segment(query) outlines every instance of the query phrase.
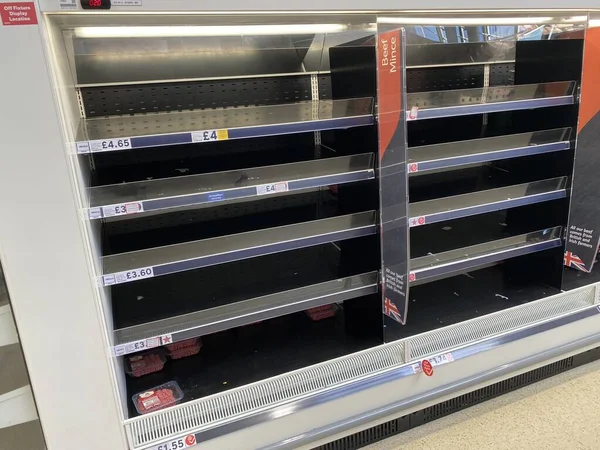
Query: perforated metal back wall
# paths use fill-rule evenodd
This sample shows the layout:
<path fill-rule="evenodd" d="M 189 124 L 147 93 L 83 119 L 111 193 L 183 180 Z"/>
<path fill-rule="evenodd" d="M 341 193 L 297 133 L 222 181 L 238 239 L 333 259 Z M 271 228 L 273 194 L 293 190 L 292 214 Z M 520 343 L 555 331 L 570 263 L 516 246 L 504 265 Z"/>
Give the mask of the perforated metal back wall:
<path fill-rule="evenodd" d="M 159 112 L 212 109 L 218 108 L 271 105 L 311 100 L 311 75 L 295 75 L 293 76 L 265 77 L 186 82 L 182 83 L 160 83 L 103 87 L 87 87 L 80 90 L 86 118 Z M 330 78 L 328 74 L 319 76 L 320 99 L 331 99 L 330 86 Z"/>
<path fill-rule="evenodd" d="M 484 82 L 485 70 L 484 65 L 474 65 L 470 66 L 457 66 L 409 69 L 407 72 L 407 89 L 409 93 L 418 92 L 426 92 L 442 90 L 480 88 L 484 86 Z M 490 65 L 489 81 L 489 86 L 510 85 L 514 84 L 514 63 L 506 63 L 504 64 L 494 64 Z"/>

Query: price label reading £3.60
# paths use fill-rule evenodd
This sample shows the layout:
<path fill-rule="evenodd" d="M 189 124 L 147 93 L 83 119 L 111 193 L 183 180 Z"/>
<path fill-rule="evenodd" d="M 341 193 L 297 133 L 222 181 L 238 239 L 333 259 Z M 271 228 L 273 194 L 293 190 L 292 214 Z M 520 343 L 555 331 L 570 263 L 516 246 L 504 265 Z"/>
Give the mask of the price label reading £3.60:
<path fill-rule="evenodd" d="M 103 284 L 106 286 L 130 282 L 152 277 L 154 276 L 153 267 L 146 267 L 148 268 L 143 268 L 120 272 L 103 276 Z"/>
<path fill-rule="evenodd" d="M 192 142 L 208 142 L 213 141 L 228 140 L 228 130 L 224 129 L 220 130 L 208 130 L 196 131 L 191 133 Z"/>

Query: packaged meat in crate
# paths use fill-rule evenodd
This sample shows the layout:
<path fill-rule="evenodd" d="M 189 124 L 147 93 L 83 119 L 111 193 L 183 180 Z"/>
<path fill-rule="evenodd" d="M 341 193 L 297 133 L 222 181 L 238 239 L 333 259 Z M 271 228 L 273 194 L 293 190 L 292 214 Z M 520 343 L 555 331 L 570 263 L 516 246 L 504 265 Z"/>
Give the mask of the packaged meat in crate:
<path fill-rule="evenodd" d="M 180 359 L 186 357 L 192 356 L 198 354 L 202 346 L 202 342 L 200 338 L 193 338 L 165 346 L 169 352 L 168 356 L 172 359 Z"/>
<path fill-rule="evenodd" d="M 133 355 L 126 358 L 125 370 L 128 375 L 135 377 L 139 377 L 162 370 L 167 359 L 164 355 L 159 352 L 154 351 L 154 352 Z"/>
<path fill-rule="evenodd" d="M 318 321 L 335 316 L 337 309 L 338 308 L 336 304 L 330 304 L 308 309 L 304 312 L 314 321 Z"/>
<path fill-rule="evenodd" d="M 170 381 L 166 383 L 136 394 L 132 398 L 134 404 L 139 414 L 145 414 L 176 405 L 183 399 L 184 394 L 176 381 Z"/>

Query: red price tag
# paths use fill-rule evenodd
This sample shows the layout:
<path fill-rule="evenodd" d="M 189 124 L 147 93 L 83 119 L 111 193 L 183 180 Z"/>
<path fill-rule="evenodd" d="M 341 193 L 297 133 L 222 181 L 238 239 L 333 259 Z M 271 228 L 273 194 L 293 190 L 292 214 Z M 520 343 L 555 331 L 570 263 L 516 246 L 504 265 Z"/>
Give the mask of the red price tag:
<path fill-rule="evenodd" d="M 429 360 L 426 359 L 421 362 L 421 367 L 423 372 L 426 376 L 431 377 L 433 374 L 433 367 Z"/>
<path fill-rule="evenodd" d="M 410 173 L 414 173 L 418 172 L 418 163 L 412 163 L 410 164 L 409 165 L 409 171 Z"/>

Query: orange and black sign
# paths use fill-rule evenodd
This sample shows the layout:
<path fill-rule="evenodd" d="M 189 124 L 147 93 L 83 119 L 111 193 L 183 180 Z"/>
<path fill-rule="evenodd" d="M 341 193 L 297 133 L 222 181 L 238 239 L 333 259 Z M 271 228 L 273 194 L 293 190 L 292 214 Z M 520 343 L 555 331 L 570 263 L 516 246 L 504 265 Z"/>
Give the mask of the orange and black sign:
<path fill-rule="evenodd" d="M 404 38 L 402 29 L 379 24 L 377 46 L 378 127 L 379 137 L 379 158 L 381 245 L 383 284 L 382 306 L 386 328 L 385 341 L 396 340 L 400 324 L 405 323 L 407 311 L 408 295 L 408 228 L 407 217 L 408 213 L 406 160 L 407 156 L 405 103 L 405 70 L 403 44 Z"/>
<path fill-rule="evenodd" d="M 596 255 L 600 238 L 600 28 L 590 28 L 585 32 L 583 66 L 575 163 L 573 177 L 571 200 L 571 207 L 567 235 L 565 259 L 565 265 L 585 271 L 591 271 Z"/>

